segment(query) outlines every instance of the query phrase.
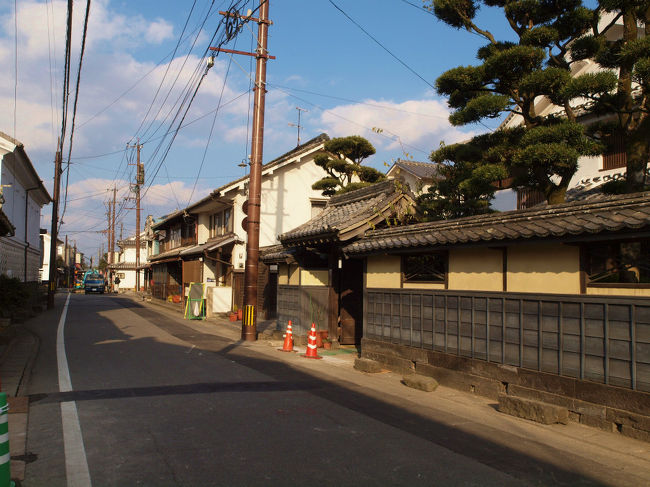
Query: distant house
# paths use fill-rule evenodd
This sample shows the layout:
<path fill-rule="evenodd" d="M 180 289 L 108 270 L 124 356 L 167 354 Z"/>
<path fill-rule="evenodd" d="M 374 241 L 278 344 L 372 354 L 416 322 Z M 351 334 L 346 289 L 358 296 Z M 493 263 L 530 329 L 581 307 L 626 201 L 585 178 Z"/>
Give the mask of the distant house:
<path fill-rule="evenodd" d="M 426 192 L 432 183 L 442 177 L 440 173 L 440 164 L 434 163 L 421 162 L 398 159 L 389 169 L 385 176 L 390 179 L 400 179 L 409 185 L 410 190 L 417 195 Z"/>
<path fill-rule="evenodd" d="M 152 252 L 148 259 L 153 298 L 183 303 L 190 283 L 201 282 L 206 284 L 207 313 L 225 312 L 243 306 L 243 288 L 247 236 L 242 223 L 246 216 L 247 197 L 249 177 L 245 176 L 216 189 L 207 197 L 152 224 L 150 237 L 156 245 L 151 244 Z M 324 144 L 329 138 L 326 134 L 322 134 L 262 166 L 260 246 L 278 244 L 278 235 L 308 220 L 323 209 L 327 201 L 319 191 L 311 189 L 312 184 L 324 176 L 324 171 L 313 162 L 314 156 L 323 151 Z M 261 317 L 275 316 L 275 290 L 276 270 L 262 265 L 260 269 L 260 286 L 258 307 Z"/>
<path fill-rule="evenodd" d="M 607 197 L 457 219 L 373 230 L 343 247 L 343 256 L 362 270 L 363 292 L 357 299 L 363 304 L 362 356 L 379 361 L 384 367 L 403 373 L 416 373 L 435 377 L 440 383 L 493 398 L 506 393 L 568 407 L 576 421 L 650 440 L 650 287 L 650 192 Z"/>
<path fill-rule="evenodd" d="M 120 278 L 119 290 L 136 290 L 136 273 L 140 273 L 140 284 L 141 288 L 145 288 L 145 275 L 143 268 L 146 263 L 147 257 L 147 242 L 145 237 L 146 233 L 142 231 L 140 241 L 140 261 L 141 265 L 138 270 L 136 266 L 136 239 L 135 235 L 119 241 L 117 243 L 119 250 L 116 254 L 114 263 L 108 265 L 107 267 L 113 274 L 112 278 L 113 282 L 116 277 Z"/>
<path fill-rule="evenodd" d="M 359 343 L 362 333 L 363 266 L 360 261 L 344 258 L 342 247 L 360 237 L 370 229 L 397 223 L 393 220 L 400 215 L 408 215 L 415 203 L 412 193 L 393 180 L 388 180 L 356 190 L 331 197 L 322 213 L 280 236 L 281 244 L 263 249 L 262 260 L 269 265 L 278 265 L 278 320 L 283 327 L 288 320 L 292 320 L 295 334 L 306 334 L 313 322 L 320 329 L 328 331 L 330 337 L 344 344 Z"/>
<path fill-rule="evenodd" d="M 51 198 L 28 156 L 22 143 L 5 134 L 0 131 L 0 274 L 18 278 L 24 282 L 38 282 L 41 264 L 40 245 L 40 219 L 42 207 L 50 202 Z"/>

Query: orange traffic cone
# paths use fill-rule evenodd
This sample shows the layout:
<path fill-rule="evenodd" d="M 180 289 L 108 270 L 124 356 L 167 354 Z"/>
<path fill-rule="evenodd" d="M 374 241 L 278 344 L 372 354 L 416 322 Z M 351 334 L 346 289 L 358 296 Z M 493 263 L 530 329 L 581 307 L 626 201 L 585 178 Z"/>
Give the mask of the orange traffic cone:
<path fill-rule="evenodd" d="M 303 356 L 307 358 L 317 359 L 321 359 L 323 357 L 318 356 L 317 350 L 316 337 L 316 328 L 314 323 L 312 323 L 310 332 L 308 338 L 308 343 L 307 347 L 306 352 Z"/>
<path fill-rule="evenodd" d="M 278 350 L 280 350 L 284 352 L 290 352 L 294 351 L 293 348 L 294 344 L 293 342 L 292 327 L 292 323 L 289 319 L 286 332 L 284 336 L 284 341 L 283 348 Z"/>

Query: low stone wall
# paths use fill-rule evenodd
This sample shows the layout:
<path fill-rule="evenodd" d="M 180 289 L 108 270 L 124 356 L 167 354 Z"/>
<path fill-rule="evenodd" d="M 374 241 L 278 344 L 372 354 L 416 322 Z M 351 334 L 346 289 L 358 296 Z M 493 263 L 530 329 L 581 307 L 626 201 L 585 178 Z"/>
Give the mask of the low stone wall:
<path fill-rule="evenodd" d="M 362 343 L 362 357 L 378 361 L 383 367 L 401 374 L 415 373 L 432 377 L 442 385 L 487 397 L 497 401 L 500 394 L 506 394 L 565 407 L 569 412 L 570 420 L 609 431 L 618 432 L 627 436 L 650 442 L 650 394 L 597 383 L 469 358 L 363 338 Z"/>

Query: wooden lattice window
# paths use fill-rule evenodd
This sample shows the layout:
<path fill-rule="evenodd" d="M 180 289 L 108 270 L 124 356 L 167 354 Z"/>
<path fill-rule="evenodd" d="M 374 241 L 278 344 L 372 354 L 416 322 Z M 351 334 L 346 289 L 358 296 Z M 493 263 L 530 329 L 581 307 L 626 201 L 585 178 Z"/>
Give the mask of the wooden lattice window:
<path fill-rule="evenodd" d="M 607 150 L 603 155 L 603 165 L 602 170 L 609 170 L 619 168 L 625 168 L 627 161 L 624 139 L 622 135 L 618 134 L 610 137 L 607 141 Z"/>
<path fill-rule="evenodd" d="M 620 284 L 624 283 L 631 284 L 650 284 L 650 239 L 637 240 L 620 242 L 610 242 L 585 245 L 586 261 L 587 284 Z"/>
<path fill-rule="evenodd" d="M 448 255 L 446 252 L 435 252 L 437 253 L 403 256 L 402 261 L 402 270 L 403 282 L 408 283 L 418 283 L 427 282 L 442 283 L 446 282 Z"/>
<path fill-rule="evenodd" d="M 545 202 L 546 200 L 543 194 L 539 191 L 534 189 L 527 188 L 517 189 L 517 209 L 523 209 L 530 208 L 537 205 Z"/>

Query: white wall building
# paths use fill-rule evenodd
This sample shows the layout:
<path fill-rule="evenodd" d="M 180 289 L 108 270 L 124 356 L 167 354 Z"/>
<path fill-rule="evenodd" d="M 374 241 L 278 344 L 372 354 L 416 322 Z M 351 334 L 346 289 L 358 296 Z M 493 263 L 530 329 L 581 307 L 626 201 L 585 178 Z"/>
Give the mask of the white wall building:
<path fill-rule="evenodd" d="M 38 282 L 41 263 L 40 240 L 40 219 L 42 207 L 52 201 L 26 152 L 22 143 L 5 134 L 0 131 L 0 183 L 2 190 L 2 201 L 0 207 L 3 213 L 15 229 L 12 235 L 0 236 L 0 274 L 16 277 L 25 282 Z"/>
<path fill-rule="evenodd" d="M 114 271 L 113 279 L 118 276 L 120 280 L 119 289 L 123 290 L 127 289 L 132 290 L 136 290 L 136 239 L 134 235 L 128 238 L 117 242 L 119 249 L 115 256 L 116 262 L 108 267 Z M 147 243 L 145 237 L 145 232 L 142 231 L 140 241 L 140 262 L 141 268 L 147 261 Z M 145 287 L 145 275 L 143 269 L 139 269 L 140 279 L 140 287 Z"/>
<path fill-rule="evenodd" d="M 230 311 L 235 304 L 241 306 L 243 287 L 243 277 L 246 259 L 246 243 L 247 235 L 241 223 L 246 216 L 244 207 L 247 200 L 249 177 L 245 176 L 215 190 L 208 196 L 184 209 L 171 214 L 152 227 L 159 240 L 159 253 L 150 257 L 154 284 L 152 293 L 155 298 L 180 301 L 173 296 L 186 295 L 189 282 L 203 282 L 206 286 L 210 313 Z M 324 143 L 330 139 L 325 133 L 315 138 L 264 165 L 262 171 L 260 247 L 277 244 L 279 235 L 309 220 L 323 209 L 327 201 L 320 191 L 311 189 L 311 185 L 326 175 L 323 169 L 314 163 L 314 156 L 323 151 Z"/>

